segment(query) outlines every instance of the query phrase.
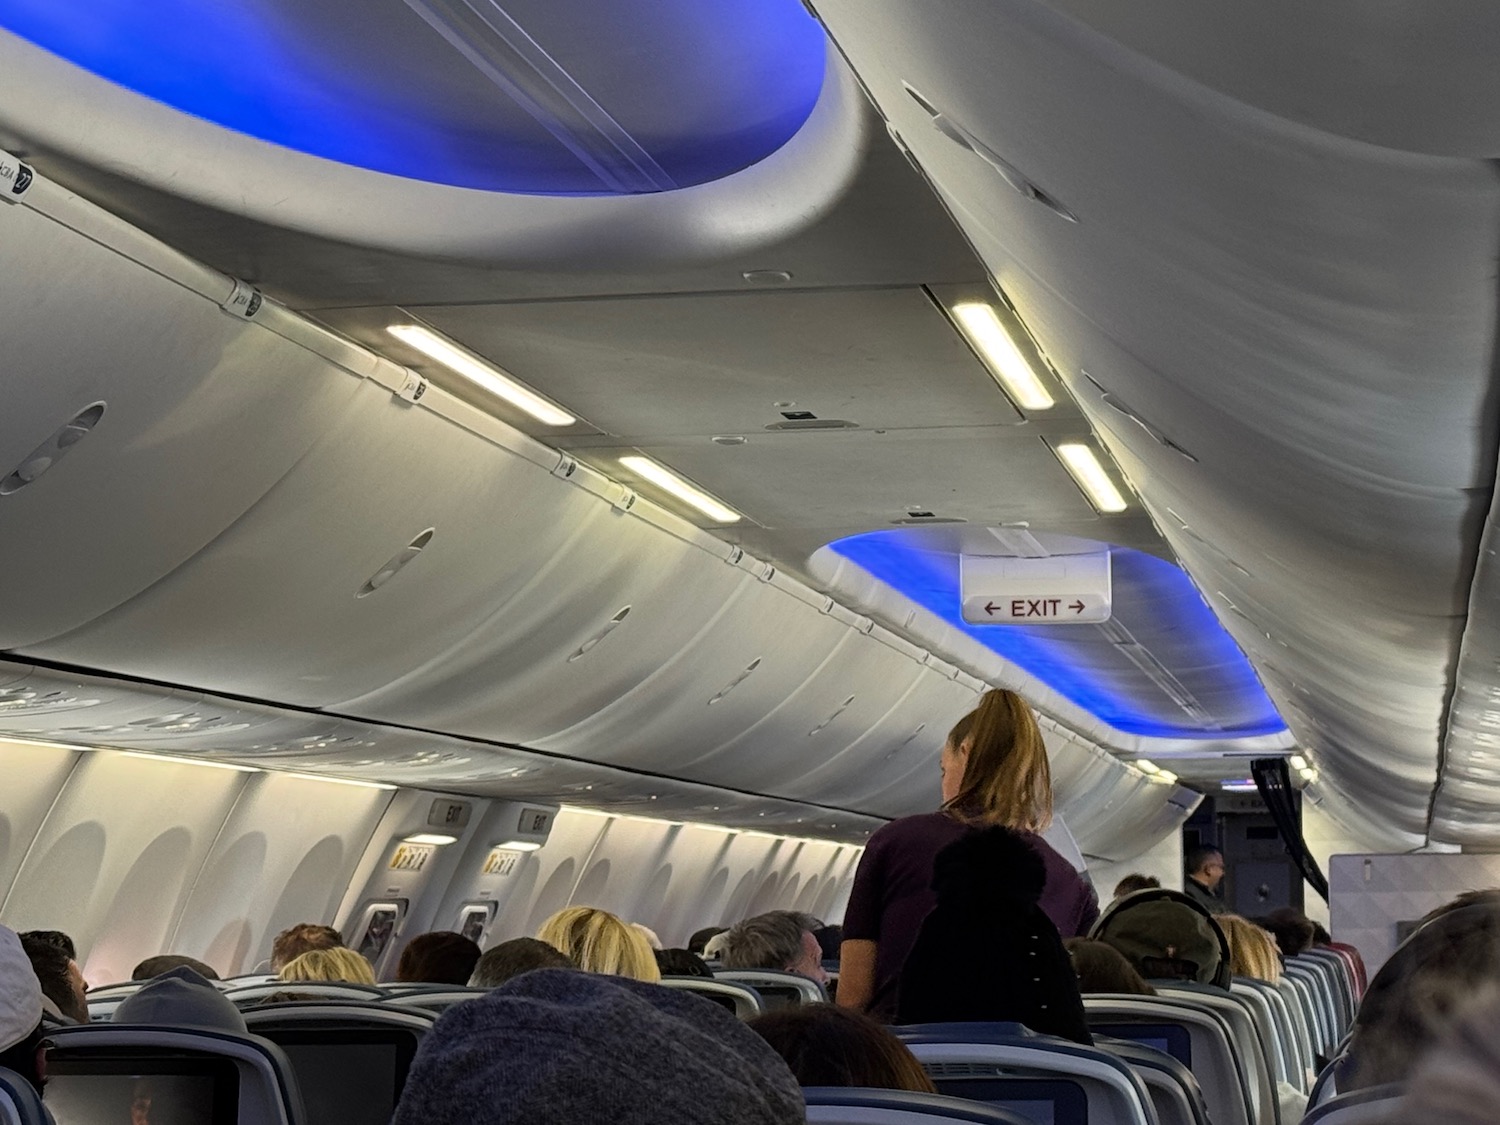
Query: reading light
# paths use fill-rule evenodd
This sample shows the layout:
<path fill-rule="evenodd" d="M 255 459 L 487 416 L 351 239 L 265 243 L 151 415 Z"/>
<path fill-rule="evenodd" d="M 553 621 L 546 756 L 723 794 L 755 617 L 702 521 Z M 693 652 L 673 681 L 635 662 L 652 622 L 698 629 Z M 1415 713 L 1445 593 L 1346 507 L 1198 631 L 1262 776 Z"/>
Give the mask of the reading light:
<path fill-rule="evenodd" d="M 1080 443 L 1073 442 L 1061 444 L 1055 447 L 1056 454 L 1095 507 L 1100 513 L 1116 513 L 1127 509 L 1126 501 L 1102 466 L 1096 453 L 1090 446 Z"/>
<path fill-rule="evenodd" d="M 633 455 L 620 458 L 620 463 L 634 473 L 677 497 L 719 523 L 735 523 L 742 518 L 740 514 L 706 493 L 691 485 L 650 458 Z"/>
<path fill-rule="evenodd" d="M 164 762 L 179 765 L 186 765 L 248 773 L 262 772 L 256 767 L 246 766 L 222 762 L 202 760 L 193 758 L 164 755 L 137 751 L 121 751 L 123 756 L 140 759 Z"/>
<path fill-rule="evenodd" d="M 1314 781 L 1317 777 L 1317 770 L 1310 768 L 1304 768 L 1299 770 L 1300 775 L 1304 781 Z"/>
<path fill-rule="evenodd" d="M 1017 404 L 1027 411 L 1048 410 L 1056 403 L 999 319 L 993 307 L 984 302 L 968 301 L 952 306 L 952 312 L 967 339 L 980 355 L 993 376 Z"/>
<path fill-rule="evenodd" d="M 1140 759 L 1135 762 L 1136 767 L 1146 774 L 1155 774 L 1159 772 L 1159 768 L 1154 762 L 1144 759 Z"/>
<path fill-rule="evenodd" d="M 403 842 L 410 844 L 445 846 L 457 842 L 458 837 L 449 834 L 429 833 L 417 833 L 404 838 Z"/>
<path fill-rule="evenodd" d="M 496 849 L 524 852 L 529 852 L 538 850 L 542 847 L 541 843 L 533 841 L 510 840 L 492 845 Z"/>
<path fill-rule="evenodd" d="M 1309 764 L 1305 757 L 1299 754 L 1295 754 L 1290 757 L 1289 762 L 1290 766 L 1295 770 L 1302 771 L 1309 768 Z"/>
<path fill-rule="evenodd" d="M 428 329 L 417 325 L 388 325 L 387 332 L 486 391 L 503 399 L 545 424 L 553 426 L 573 425 L 577 419 L 514 380 L 492 365 L 485 362 Z"/>

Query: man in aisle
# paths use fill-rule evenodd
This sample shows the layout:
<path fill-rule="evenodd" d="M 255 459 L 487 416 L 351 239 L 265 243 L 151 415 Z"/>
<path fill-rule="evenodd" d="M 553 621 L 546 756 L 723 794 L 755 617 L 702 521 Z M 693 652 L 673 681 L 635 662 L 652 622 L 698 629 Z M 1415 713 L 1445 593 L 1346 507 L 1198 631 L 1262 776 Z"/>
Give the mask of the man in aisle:
<path fill-rule="evenodd" d="M 823 984 L 827 984 L 827 975 L 822 966 L 822 953 L 817 939 L 804 923 L 806 916 L 787 911 L 771 911 L 742 921 L 725 933 L 722 954 L 722 965 L 728 969 L 765 969 L 794 972 Z"/>
<path fill-rule="evenodd" d="M 1214 847 L 1202 844 L 1188 852 L 1184 885 L 1185 893 L 1213 914 L 1222 914 L 1228 911 L 1216 892 L 1226 874 L 1222 851 Z"/>

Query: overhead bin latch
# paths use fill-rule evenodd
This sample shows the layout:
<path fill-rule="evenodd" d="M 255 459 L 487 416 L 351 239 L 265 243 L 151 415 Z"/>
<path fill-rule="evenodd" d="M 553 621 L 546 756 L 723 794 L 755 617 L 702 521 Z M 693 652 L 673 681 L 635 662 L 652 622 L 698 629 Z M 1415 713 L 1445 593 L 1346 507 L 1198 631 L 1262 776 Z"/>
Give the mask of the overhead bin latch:
<path fill-rule="evenodd" d="M 11 203 L 19 201 L 30 189 L 35 179 L 35 171 L 18 157 L 0 149 L 0 198 Z"/>
<path fill-rule="evenodd" d="M 248 283 L 236 278 L 233 282 L 233 287 L 230 293 L 220 304 L 221 310 L 238 320 L 254 320 L 260 315 L 266 304 L 263 294 L 256 288 Z"/>

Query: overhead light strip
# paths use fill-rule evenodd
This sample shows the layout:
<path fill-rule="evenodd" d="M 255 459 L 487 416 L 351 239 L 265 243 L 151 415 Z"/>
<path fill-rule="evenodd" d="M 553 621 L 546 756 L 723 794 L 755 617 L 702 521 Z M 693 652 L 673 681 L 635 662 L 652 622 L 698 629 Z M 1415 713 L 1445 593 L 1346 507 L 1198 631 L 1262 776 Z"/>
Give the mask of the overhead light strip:
<path fill-rule="evenodd" d="M 195 758 L 174 756 L 135 751 L 120 751 L 122 756 L 139 759 L 162 762 L 178 765 L 185 765 L 224 770 L 243 773 L 256 773 L 263 772 L 259 768 L 222 762 L 204 760 Z"/>
<path fill-rule="evenodd" d="M 1014 401 L 1024 410 L 1039 411 L 1053 408 L 1055 401 L 1000 319 L 993 306 L 981 301 L 965 301 L 952 306 L 951 311 L 965 336 L 984 361 L 992 375 Z"/>
<path fill-rule="evenodd" d="M 638 476 L 680 499 L 718 523 L 736 523 L 742 518 L 741 514 L 649 458 L 642 456 L 631 455 L 619 458 L 620 463 Z"/>
<path fill-rule="evenodd" d="M 1056 455 L 1098 511 L 1108 514 L 1124 511 L 1128 506 L 1123 495 L 1110 478 L 1094 449 L 1088 445 L 1077 442 L 1067 442 L 1055 446 Z"/>
<path fill-rule="evenodd" d="M 519 383 L 498 369 L 422 325 L 397 324 L 386 327 L 388 333 L 489 393 L 503 399 L 544 424 L 552 426 L 568 426 L 577 422 L 577 418 Z"/>

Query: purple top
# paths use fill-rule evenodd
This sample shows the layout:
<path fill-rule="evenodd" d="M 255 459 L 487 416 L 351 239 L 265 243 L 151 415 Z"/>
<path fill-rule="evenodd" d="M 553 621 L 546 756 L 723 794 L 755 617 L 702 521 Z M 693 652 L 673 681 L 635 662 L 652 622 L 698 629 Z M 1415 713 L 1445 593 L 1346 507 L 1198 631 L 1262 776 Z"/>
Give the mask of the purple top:
<path fill-rule="evenodd" d="M 897 977 L 917 937 L 922 922 L 937 903 L 931 886 L 936 853 L 972 829 L 945 813 L 937 812 L 901 818 L 881 827 L 870 838 L 857 870 L 843 923 L 845 940 L 870 940 L 878 943 L 873 997 L 869 1006 L 872 1013 L 888 1015 L 894 1010 Z M 1100 913 L 1094 890 L 1061 854 L 1035 834 L 1021 833 L 1045 862 L 1046 880 L 1039 904 L 1064 938 L 1086 934 Z"/>

